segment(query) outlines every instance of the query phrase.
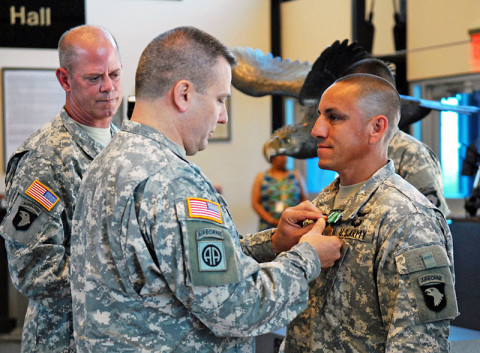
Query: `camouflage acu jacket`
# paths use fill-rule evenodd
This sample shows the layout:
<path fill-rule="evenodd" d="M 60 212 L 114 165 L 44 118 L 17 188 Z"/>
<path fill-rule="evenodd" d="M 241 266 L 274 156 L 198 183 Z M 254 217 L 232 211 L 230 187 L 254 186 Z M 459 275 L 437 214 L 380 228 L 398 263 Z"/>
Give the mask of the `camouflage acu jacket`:
<path fill-rule="evenodd" d="M 332 210 L 333 201 L 338 191 L 338 179 L 324 189 L 313 202 L 323 213 L 329 215 L 333 234 L 343 239 L 342 256 L 332 268 L 322 272 L 318 278 L 310 284 L 310 297 L 307 309 L 288 326 L 284 352 L 368 352 L 372 353 L 379 352 L 449 352 L 448 336 L 450 320 L 457 316 L 457 309 L 454 285 L 452 240 L 450 231 L 442 214 L 422 195 L 394 172 L 393 164 L 390 160 L 387 165 L 376 172 L 363 186 L 358 193 L 345 202 L 339 210 Z"/>
<path fill-rule="evenodd" d="M 437 157 L 434 153 L 427 145 L 402 131 L 398 131 L 393 137 L 388 148 L 388 157 L 393 160 L 395 168 L 395 172 L 419 190 L 423 194 L 437 207 L 441 210 L 446 218 L 450 212 L 444 196 L 442 173 L 439 161 Z"/>
<path fill-rule="evenodd" d="M 16 288 L 30 300 L 24 324 L 22 342 L 22 352 L 75 352 L 73 338 L 69 271 L 70 257 L 71 222 L 81 179 L 92 160 L 104 147 L 95 141 L 70 118 L 63 109 L 56 118 L 33 134 L 18 148 L 9 161 L 6 174 L 6 188 L 7 214 L 0 227 L 0 234 L 5 238 L 11 278 Z M 112 133 L 118 129 L 112 125 Z"/>
<path fill-rule="evenodd" d="M 126 120 L 121 130 L 91 166 L 82 184 L 73 223 L 72 263 L 76 271 L 72 272 L 72 288 L 75 335 L 78 351 L 86 352 L 253 352 L 253 336 L 275 330 L 285 325 L 306 307 L 308 296 L 308 283 L 318 275 L 320 268 L 318 256 L 309 244 L 300 244 L 269 263 L 260 264 L 242 251 L 248 249 L 249 254 L 262 253 L 269 236 L 261 234 L 243 239 L 243 248 L 225 202 L 199 168 L 185 159 L 185 151 L 153 128 Z"/>

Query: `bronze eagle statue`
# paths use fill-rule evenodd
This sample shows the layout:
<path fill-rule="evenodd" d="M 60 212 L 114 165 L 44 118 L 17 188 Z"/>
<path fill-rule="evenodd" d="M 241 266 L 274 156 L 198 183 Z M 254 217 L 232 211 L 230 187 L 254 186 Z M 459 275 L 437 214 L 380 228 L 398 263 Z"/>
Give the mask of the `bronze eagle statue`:
<path fill-rule="evenodd" d="M 349 44 L 347 39 L 341 42 L 337 40 L 325 49 L 312 65 L 308 62 L 284 60 L 269 53 L 265 54 L 261 51 L 246 47 L 240 47 L 232 48 L 232 52 L 236 56 L 238 64 L 232 71 L 232 83 L 235 88 L 248 95 L 255 97 L 270 95 L 280 95 L 297 98 L 304 109 L 302 121 L 298 123 L 284 126 L 273 133 L 271 137 L 264 145 L 264 155 L 268 161 L 273 155 L 286 155 L 301 159 L 316 157 L 316 141 L 310 134 L 317 117 L 317 106 L 323 92 L 337 79 L 343 76 L 358 62 L 367 58 L 375 58 L 357 43 L 353 42 Z M 454 106 L 435 101 L 420 99 L 404 95 L 400 95 L 402 106 L 399 128 L 402 129 L 426 116 L 431 110 L 452 111 L 464 114 L 470 114 L 479 112 L 480 108 L 469 106 Z"/>

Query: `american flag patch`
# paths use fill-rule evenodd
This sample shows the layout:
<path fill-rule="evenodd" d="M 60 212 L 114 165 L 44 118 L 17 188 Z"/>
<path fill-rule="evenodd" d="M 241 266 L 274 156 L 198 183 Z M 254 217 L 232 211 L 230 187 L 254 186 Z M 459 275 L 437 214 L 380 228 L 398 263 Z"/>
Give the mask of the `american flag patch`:
<path fill-rule="evenodd" d="M 54 193 L 41 183 L 36 179 L 26 191 L 27 196 L 28 195 L 37 201 L 42 205 L 49 211 L 52 209 L 59 199 Z"/>
<path fill-rule="evenodd" d="M 215 221 L 219 223 L 223 223 L 219 204 L 205 199 L 197 198 L 187 198 L 187 202 L 188 206 L 189 216 L 193 218 L 200 218 L 207 219 Z"/>

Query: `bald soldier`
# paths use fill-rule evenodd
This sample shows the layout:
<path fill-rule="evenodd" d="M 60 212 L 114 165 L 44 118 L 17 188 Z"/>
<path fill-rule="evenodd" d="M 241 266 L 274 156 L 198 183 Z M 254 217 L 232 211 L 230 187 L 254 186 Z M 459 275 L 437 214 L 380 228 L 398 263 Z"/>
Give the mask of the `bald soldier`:
<path fill-rule="evenodd" d="M 103 28 L 86 25 L 71 29 L 61 36 L 58 47 L 60 66 L 56 71 L 57 78 L 66 95 L 65 106 L 57 117 L 30 136 L 15 152 L 9 160 L 6 173 L 6 196 L 8 212 L 0 227 L 0 234 L 5 238 L 11 279 L 16 288 L 29 299 L 22 337 L 22 353 L 74 352 L 70 281 L 70 252 L 72 218 L 77 198 L 77 192 L 82 178 L 91 162 L 109 142 L 117 128 L 110 123 L 122 100 L 122 65 L 117 45 L 111 34 Z"/>
<path fill-rule="evenodd" d="M 324 271 L 310 285 L 308 308 L 288 325 L 284 348 L 284 352 L 368 352 L 372 353 L 397 352 L 449 352 L 448 334 L 451 320 L 457 316 L 457 309 L 454 285 L 452 237 L 443 214 L 419 191 L 394 172 L 393 162 L 387 156 L 389 142 L 396 131 L 400 113 L 400 99 L 394 86 L 382 78 L 368 74 L 352 74 L 339 79 L 322 94 L 318 109 L 319 115 L 311 134 L 317 141 L 318 164 L 320 168 L 336 171 L 339 175 L 331 184 L 324 188 L 313 202 L 327 218 L 327 231 L 343 240 L 342 256 L 333 267 Z"/>

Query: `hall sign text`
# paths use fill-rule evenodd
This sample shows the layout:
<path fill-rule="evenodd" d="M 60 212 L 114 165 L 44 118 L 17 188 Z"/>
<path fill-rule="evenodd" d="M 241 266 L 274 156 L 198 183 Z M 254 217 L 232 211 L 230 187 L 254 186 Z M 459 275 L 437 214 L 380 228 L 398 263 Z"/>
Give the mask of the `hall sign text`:
<path fill-rule="evenodd" d="M 60 37 L 66 30 L 79 25 L 85 24 L 85 0 L 0 0 L 0 47 L 41 48 L 47 48 L 56 49 Z"/>
<path fill-rule="evenodd" d="M 41 7 L 36 11 L 28 11 L 27 13 L 25 6 L 22 6 L 17 9 L 15 6 L 10 6 L 10 24 L 13 25 L 20 24 L 18 25 L 37 26 L 51 26 L 51 7 Z"/>

